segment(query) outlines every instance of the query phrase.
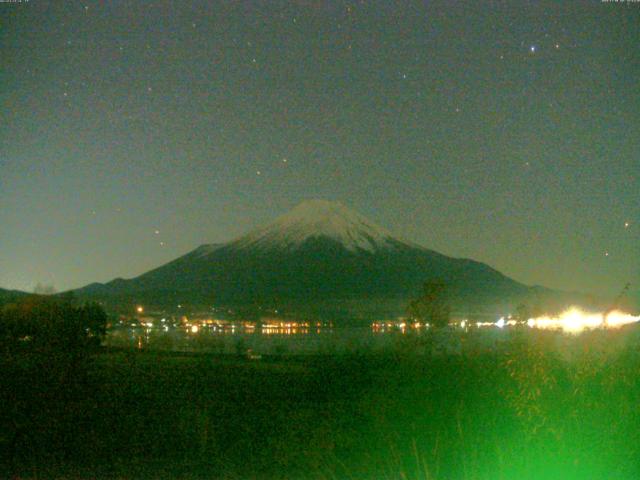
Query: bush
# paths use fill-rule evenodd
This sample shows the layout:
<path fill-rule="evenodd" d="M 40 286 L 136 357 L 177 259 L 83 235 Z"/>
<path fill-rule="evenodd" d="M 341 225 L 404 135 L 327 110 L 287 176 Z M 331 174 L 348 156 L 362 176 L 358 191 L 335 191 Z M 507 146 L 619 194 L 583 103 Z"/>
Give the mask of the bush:
<path fill-rule="evenodd" d="M 0 342 L 5 352 L 18 351 L 54 351 L 70 353 L 78 353 L 94 349 L 99 346 L 106 332 L 107 316 L 101 306 L 94 304 L 75 305 L 72 297 L 34 296 L 27 297 L 16 303 L 5 305 L 0 311 Z"/>
<path fill-rule="evenodd" d="M 84 426 L 90 413 L 84 399 L 90 397 L 97 387 L 88 380 L 94 352 L 105 335 L 107 318 L 103 309 L 96 304 L 76 305 L 70 297 L 54 297 L 33 295 L 0 309 L 0 406 L 0 470 L 4 471 L 36 464 L 44 465 L 64 463 L 83 442 Z"/>

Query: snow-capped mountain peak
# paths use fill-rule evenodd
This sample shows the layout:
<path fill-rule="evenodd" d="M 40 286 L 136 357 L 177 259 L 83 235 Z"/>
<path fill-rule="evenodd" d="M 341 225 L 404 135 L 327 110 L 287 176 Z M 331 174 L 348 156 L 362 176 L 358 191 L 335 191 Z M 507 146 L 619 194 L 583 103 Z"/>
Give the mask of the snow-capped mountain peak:
<path fill-rule="evenodd" d="M 349 209 L 340 203 L 323 200 L 309 200 L 300 204 L 289 212 L 279 217 L 270 225 L 255 230 L 233 242 L 235 247 L 242 248 L 250 247 L 271 248 L 296 248 L 309 239 L 325 237 L 341 243 L 345 248 L 351 251 L 365 250 L 371 252 L 396 245 L 398 241 L 394 239 L 389 231 L 373 223 L 363 216 Z"/>

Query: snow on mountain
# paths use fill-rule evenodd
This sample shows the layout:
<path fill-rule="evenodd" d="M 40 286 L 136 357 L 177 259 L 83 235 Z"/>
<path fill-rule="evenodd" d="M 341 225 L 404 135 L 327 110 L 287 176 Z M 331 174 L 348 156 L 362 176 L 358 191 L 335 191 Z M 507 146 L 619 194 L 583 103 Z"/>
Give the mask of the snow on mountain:
<path fill-rule="evenodd" d="M 203 245 L 180 257 L 129 280 L 118 279 L 106 284 L 91 285 L 75 291 L 83 298 L 106 302 L 110 305 L 133 305 L 142 303 L 164 307 L 186 304 L 197 306 L 216 305 L 240 307 L 267 305 L 273 308 L 282 306 L 302 315 L 318 315 L 322 318 L 355 314 L 359 317 L 364 310 L 376 315 L 399 315 L 428 279 L 440 279 L 448 283 L 454 304 L 467 309 L 478 306 L 521 303 L 532 293 L 530 288 L 509 278 L 485 264 L 466 259 L 452 258 L 421 246 L 394 238 L 390 232 L 339 203 L 312 199 L 299 205 L 267 226 L 255 230 L 228 243 Z M 564 302 L 562 295 L 535 291 L 536 301 L 547 298 L 556 303 Z"/>
<path fill-rule="evenodd" d="M 372 252 L 387 248 L 392 248 L 398 244 L 399 240 L 394 239 L 389 231 L 371 222 L 363 216 L 349 209 L 340 203 L 323 200 L 310 200 L 302 203 L 286 214 L 279 217 L 271 224 L 265 227 L 259 228 L 231 243 L 236 248 L 257 248 L 264 249 L 281 248 L 294 249 L 300 246 L 309 239 L 318 238 L 328 238 L 338 242 L 350 251 L 362 250 Z"/>

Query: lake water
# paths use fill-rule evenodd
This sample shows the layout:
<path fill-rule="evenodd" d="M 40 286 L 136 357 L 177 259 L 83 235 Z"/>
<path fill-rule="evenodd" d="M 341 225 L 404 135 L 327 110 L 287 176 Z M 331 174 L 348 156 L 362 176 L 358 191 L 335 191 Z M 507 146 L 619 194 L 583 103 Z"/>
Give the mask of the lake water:
<path fill-rule="evenodd" d="M 150 328 L 120 328 L 110 331 L 105 342 L 109 346 L 189 352 L 203 352 L 233 354 L 251 352 L 258 355 L 287 354 L 325 354 L 366 351 L 380 351 L 390 347 L 403 338 L 402 331 L 378 333 L 367 327 L 351 327 L 337 328 L 324 327 L 316 328 L 274 329 L 257 331 L 253 329 L 237 328 L 217 329 L 199 328 L 196 333 L 184 328 L 173 328 L 166 330 Z"/>
<path fill-rule="evenodd" d="M 381 353 L 387 351 L 409 351 L 420 354 L 437 353 L 459 354 L 465 352 L 493 351 L 508 348 L 516 338 L 533 338 L 551 345 L 563 354 L 576 350 L 586 342 L 606 351 L 630 344 L 640 345 L 640 330 L 635 326 L 624 331 L 604 330 L 586 332 L 576 336 L 559 332 L 539 331 L 523 328 L 499 328 L 495 327 L 464 329 L 451 327 L 437 331 L 422 329 L 407 332 L 398 327 L 384 328 L 360 327 L 325 327 L 260 329 L 239 327 L 215 328 L 201 326 L 197 328 L 162 327 L 120 327 L 110 330 L 104 344 L 113 347 L 181 352 L 192 352 L 255 355 L 318 355 L 352 353 Z"/>

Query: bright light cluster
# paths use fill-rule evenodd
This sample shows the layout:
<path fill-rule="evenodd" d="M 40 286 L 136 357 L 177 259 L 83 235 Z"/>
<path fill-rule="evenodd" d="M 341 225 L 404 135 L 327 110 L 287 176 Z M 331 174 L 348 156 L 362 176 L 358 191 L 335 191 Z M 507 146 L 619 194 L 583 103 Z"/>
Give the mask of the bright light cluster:
<path fill-rule="evenodd" d="M 527 321 L 527 325 L 532 328 L 555 330 L 560 330 L 571 333 L 578 333 L 585 330 L 601 328 L 618 328 L 622 326 L 640 321 L 640 316 L 635 316 L 616 310 L 606 313 L 588 313 L 576 308 L 572 308 L 555 317 L 544 316 L 536 318 L 532 318 Z"/>

